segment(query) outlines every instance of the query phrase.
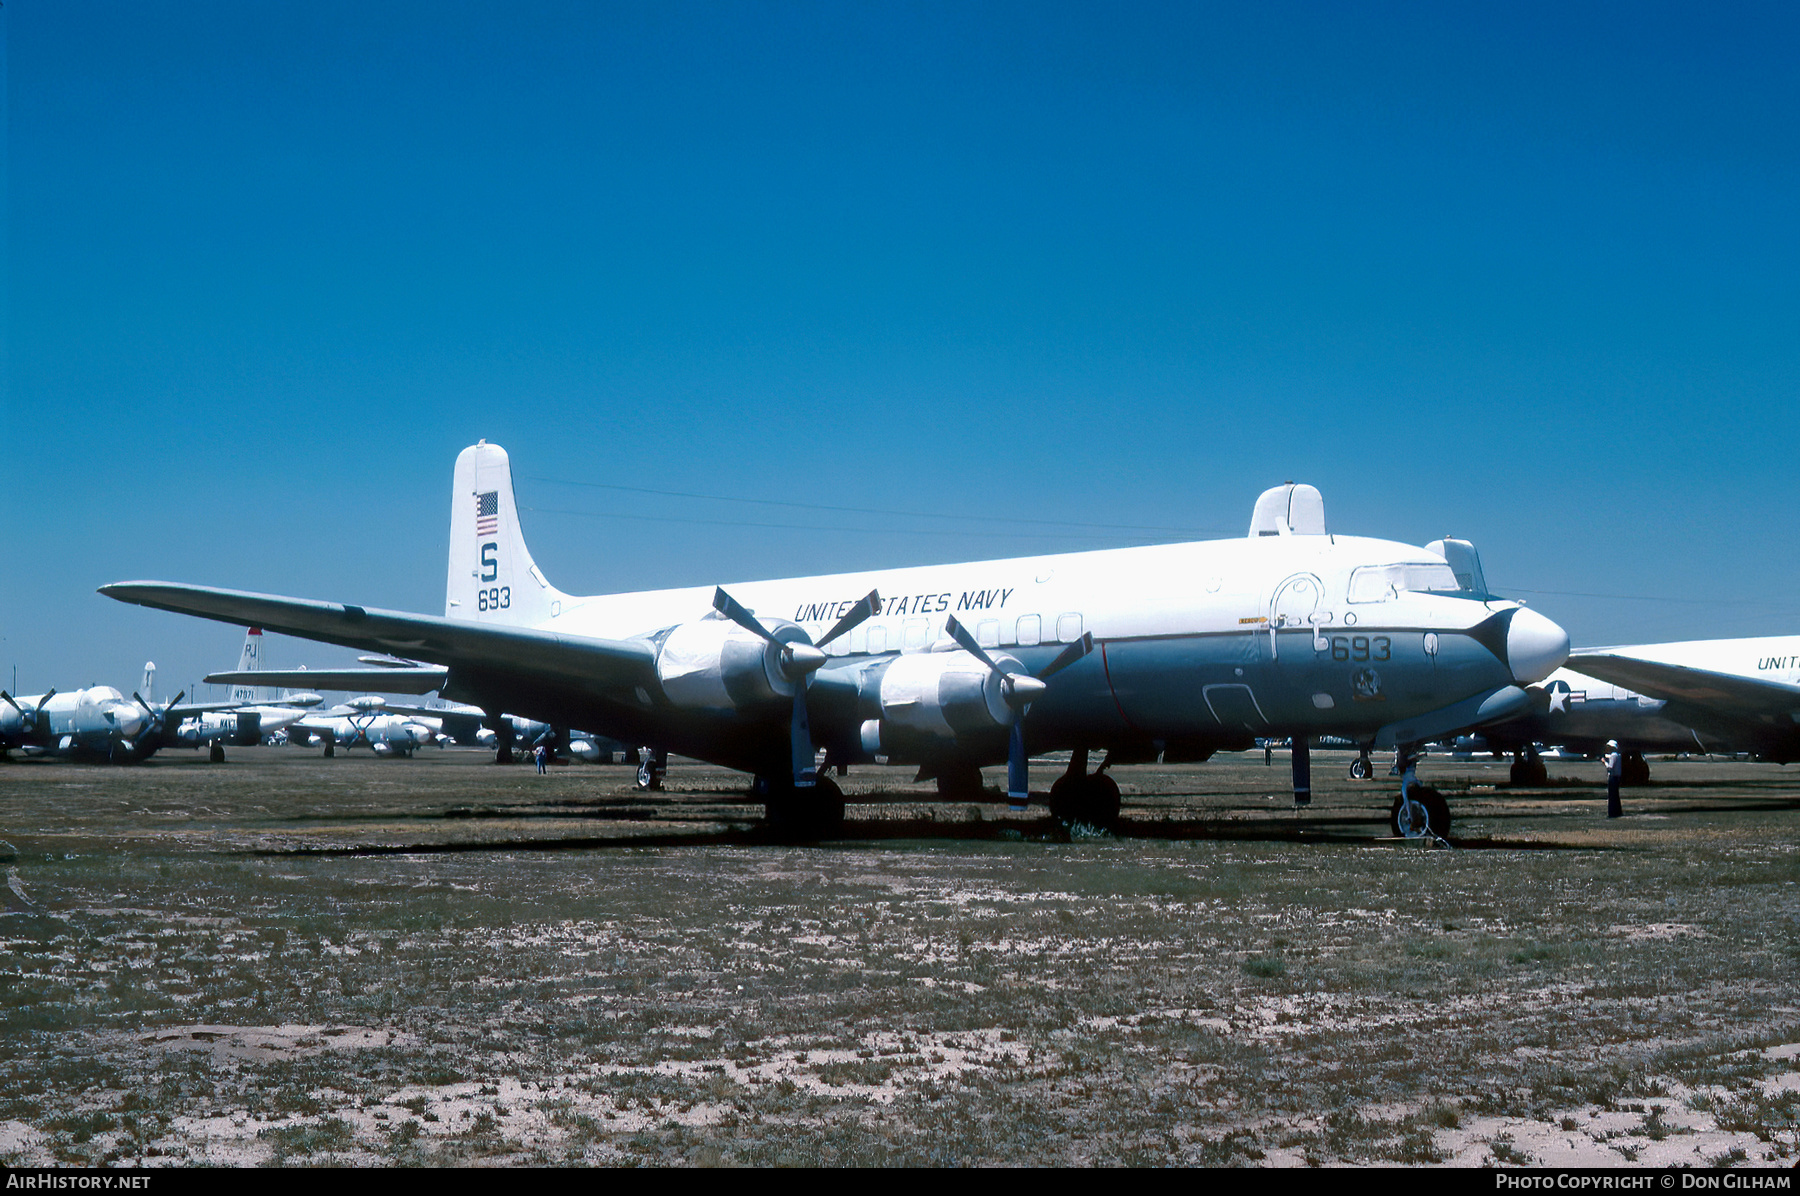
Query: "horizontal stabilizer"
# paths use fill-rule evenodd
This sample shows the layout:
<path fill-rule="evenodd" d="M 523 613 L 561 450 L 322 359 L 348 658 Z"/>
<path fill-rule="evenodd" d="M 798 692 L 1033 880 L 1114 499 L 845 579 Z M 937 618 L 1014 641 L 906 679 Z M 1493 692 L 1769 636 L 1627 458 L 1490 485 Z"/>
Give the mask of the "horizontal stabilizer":
<path fill-rule="evenodd" d="M 234 685 L 254 681 L 270 686 L 327 690 L 406 694 L 424 694 L 439 690 L 447 681 L 448 669 L 440 666 L 415 666 L 404 668 L 265 670 L 208 674 L 204 679 L 205 683 Z"/>

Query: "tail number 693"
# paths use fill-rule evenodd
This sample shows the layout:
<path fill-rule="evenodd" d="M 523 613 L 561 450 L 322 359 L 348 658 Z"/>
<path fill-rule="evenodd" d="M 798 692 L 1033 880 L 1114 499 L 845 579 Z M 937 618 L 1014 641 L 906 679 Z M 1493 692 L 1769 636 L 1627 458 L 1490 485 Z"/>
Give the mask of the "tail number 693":
<path fill-rule="evenodd" d="M 478 591 L 478 609 L 483 611 L 509 609 L 510 605 L 510 587 L 498 587 Z"/>

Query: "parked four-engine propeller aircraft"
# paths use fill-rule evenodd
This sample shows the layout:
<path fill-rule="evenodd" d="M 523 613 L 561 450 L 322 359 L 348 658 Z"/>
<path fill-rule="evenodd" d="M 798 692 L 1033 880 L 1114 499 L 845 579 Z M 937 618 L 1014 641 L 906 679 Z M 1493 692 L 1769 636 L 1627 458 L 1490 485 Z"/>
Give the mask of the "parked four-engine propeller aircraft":
<path fill-rule="evenodd" d="M 1521 687 L 1546 677 L 1568 654 L 1567 634 L 1550 620 L 1458 577 L 1447 555 L 1389 541 L 1327 534 L 1319 491 L 1289 483 L 1259 497 L 1247 538 L 588 597 L 558 591 L 533 561 L 520 530 L 507 453 L 482 441 L 459 454 L 454 475 L 445 616 L 439 617 L 165 582 L 119 582 L 100 591 L 119 600 L 447 666 L 445 697 L 673 751 L 755 774 L 772 818 L 803 834 L 828 830 L 842 819 L 843 794 L 817 767 L 877 759 L 918 765 L 950 794 L 980 785 L 979 766 L 1007 760 L 1009 797 L 1027 801 L 1029 756 L 1067 748 L 1072 763 L 1050 793 L 1059 814 L 1105 818 L 1117 809 L 1117 787 L 1103 772 L 1116 759 L 1199 759 L 1264 735 L 1294 735 L 1296 797 L 1309 792 L 1306 744 L 1317 734 L 1401 747 L 1518 714 L 1529 700 Z M 1396 824 L 1423 833 L 1428 811 L 1403 789 Z M 1087 754 L 1106 749 L 1107 761 L 1090 774 Z"/>
<path fill-rule="evenodd" d="M 598 742 L 589 734 L 556 729 L 550 724 L 513 715 L 496 715 L 466 703 L 437 706 L 410 705 L 382 700 L 382 713 L 403 716 L 458 744 L 495 747 L 497 763 L 511 763 L 516 749 L 527 753 L 542 742 L 553 751 L 565 751 L 578 758 L 596 760 L 622 748 L 612 741 Z M 370 656 L 359 658 L 376 667 L 304 670 L 263 671 L 241 661 L 239 670 L 206 675 L 205 682 L 242 686 L 259 682 L 268 685 L 308 684 L 333 689 L 363 690 L 371 694 L 427 694 L 441 689 L 448 679 L 448 669 L 395 658 Z M 298 743 L 310 742 L 309 729 L 303 726 L 291 737 Z"/>

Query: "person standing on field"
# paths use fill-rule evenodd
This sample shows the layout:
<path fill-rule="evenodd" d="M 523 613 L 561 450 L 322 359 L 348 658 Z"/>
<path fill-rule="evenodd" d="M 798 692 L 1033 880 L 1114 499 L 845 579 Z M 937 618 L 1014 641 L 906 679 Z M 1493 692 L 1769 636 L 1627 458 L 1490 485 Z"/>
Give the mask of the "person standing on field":
<path fill-rule="evenodd" d="M 1622 773 L 1623 755 L 1616 740 L 1608 742 L 1607 751 L 1603 758 L 1607 773 L 1608 795 L 1608 818 L 1617 818 L 1622 816 L 1622 806 L 1620 792 Z"/>
<path fill-rule="evenodd" d="M 534 750 L 534 760 L 537 773 L 541 775 L 547 772 L 546 764 L 548 752 L 546 746 L 540 742 Z"/>

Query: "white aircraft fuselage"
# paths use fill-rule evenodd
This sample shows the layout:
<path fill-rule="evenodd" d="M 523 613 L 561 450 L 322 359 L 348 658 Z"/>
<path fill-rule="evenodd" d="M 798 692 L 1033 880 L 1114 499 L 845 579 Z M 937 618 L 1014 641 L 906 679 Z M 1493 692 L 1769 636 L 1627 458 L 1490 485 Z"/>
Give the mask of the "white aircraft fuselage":
<path fill-rule="evenodd" d="M 878 759 L 937 768 L 1008 760 L 1010 736 L 1021 736 L 1025 751 L 1106 749 L 1126 760 L 1165 750 L 1191 759 L 1265 735 L 1336 736 L 1378 746 L 1411 744 L 1521 713 L 1530 702 L 1522 688 L 1549 675 L 1567 656 L 1567 634 L 1544 616 L 1460 583 L 1442 555 L 1395 541 L 1327 534 L 1316 490 L 1288 485 L 1262 496 L 1248 538 L 892 569 L 583 597 L 556 590 L 533 561 L 520 529 L 506 453 L 483 442 L 459 455 L 453 485 L 445 618 L 159 582 L 119 583 L 102 590 L 118 599 L 448 666 L 443 697 L 706 760 L 801 785 L 817 746 L 841 763 Z M 827 632 L 873 590 L 879 594 L 878 612 L 832 640 Z M 951 618 L 971 637 L 959 645 Z"/>

